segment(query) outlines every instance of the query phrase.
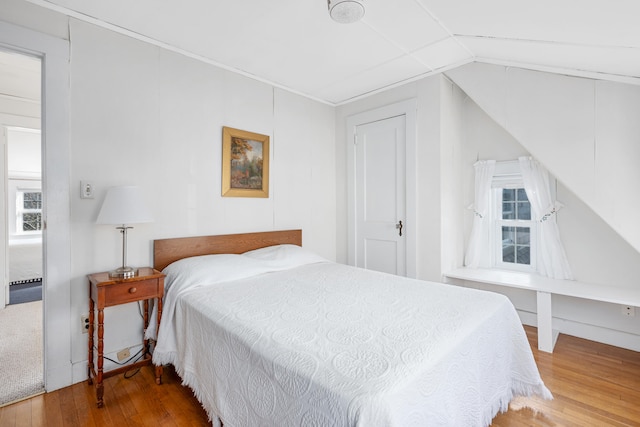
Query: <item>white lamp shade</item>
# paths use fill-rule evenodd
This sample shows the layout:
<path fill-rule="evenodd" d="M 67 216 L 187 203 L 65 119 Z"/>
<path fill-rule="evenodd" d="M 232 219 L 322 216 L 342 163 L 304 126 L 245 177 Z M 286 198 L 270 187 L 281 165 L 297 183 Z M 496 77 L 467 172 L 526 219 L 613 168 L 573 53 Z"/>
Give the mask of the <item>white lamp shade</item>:
<path fill-rule="evenodd" d="M 99 224 L 128 224 L 152 222 L 153 220 L 151 212 L 145 202 L 144 197 L 139 187 L 135 186 L 121 186 L 109 188 L 96 221 Z"/>

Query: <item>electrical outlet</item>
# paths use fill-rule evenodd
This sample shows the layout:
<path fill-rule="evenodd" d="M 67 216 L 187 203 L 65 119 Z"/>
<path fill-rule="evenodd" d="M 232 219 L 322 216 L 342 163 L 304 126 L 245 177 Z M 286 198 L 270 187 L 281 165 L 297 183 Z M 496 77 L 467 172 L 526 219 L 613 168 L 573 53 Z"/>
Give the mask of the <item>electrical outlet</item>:
<path fill-rule="evenodd" d="M 635 315 L 635 307 L 633 306 L 628 306 L 624 305 L 621 307 L 622 313 L 623 315 L 629 317 L 634 317 Z"/>
<path fill-rule="evenodd" d="M 130 352 L 129 348 L 127 348 L 122 350 L 117 353 L 117 357 L 118 361 L 122 361 L 129 358 L 130 356 Z"/>
<path fill-rule="evenodd" d="M 87 334 L 89 329 L 89 319 L 88 315 L 81 315 L 81 330 L 83 334 Z"/>

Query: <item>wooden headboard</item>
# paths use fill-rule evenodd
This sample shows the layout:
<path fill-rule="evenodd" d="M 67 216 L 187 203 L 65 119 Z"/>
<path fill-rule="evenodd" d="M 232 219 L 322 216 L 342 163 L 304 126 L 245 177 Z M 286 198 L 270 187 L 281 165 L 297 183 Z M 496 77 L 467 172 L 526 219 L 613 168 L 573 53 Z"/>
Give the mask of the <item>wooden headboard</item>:
<path fill-rule="evenodd" d="M 154 268 L 161 271 L 171 263 L 180 259 L 188 257 L 212 254 L 221 254 L 226 253 L 239 254 L 247 251 L 280 244 L 291 244 L 302 246 L 302 230 L 285 230 L 279 231 L 221 235 L 175 238 L 154 240 Z"/>

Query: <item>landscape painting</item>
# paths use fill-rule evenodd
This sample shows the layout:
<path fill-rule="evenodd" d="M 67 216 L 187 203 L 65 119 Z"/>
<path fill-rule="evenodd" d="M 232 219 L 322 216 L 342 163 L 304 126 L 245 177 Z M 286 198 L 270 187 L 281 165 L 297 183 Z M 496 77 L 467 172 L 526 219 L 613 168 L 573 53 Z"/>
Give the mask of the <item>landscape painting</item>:
<path fill-rule="evenodd" d="M 222 180 L 222 196 L 229 197 L 268 197 L 269 157 L 269 136 L 231 128 L 223 127 Z"/>

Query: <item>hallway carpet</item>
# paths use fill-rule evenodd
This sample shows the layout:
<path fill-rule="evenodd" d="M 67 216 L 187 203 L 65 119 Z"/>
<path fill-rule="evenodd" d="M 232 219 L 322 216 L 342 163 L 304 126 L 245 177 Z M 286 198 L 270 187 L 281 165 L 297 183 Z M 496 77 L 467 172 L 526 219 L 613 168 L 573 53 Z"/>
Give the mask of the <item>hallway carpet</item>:
<path fill-rule="evenodd" d="M 0 406 L 38 394 L 44 391 L 43 370 L 42 300 L 28 303 L 6 306 L 0 313 Z"/>

